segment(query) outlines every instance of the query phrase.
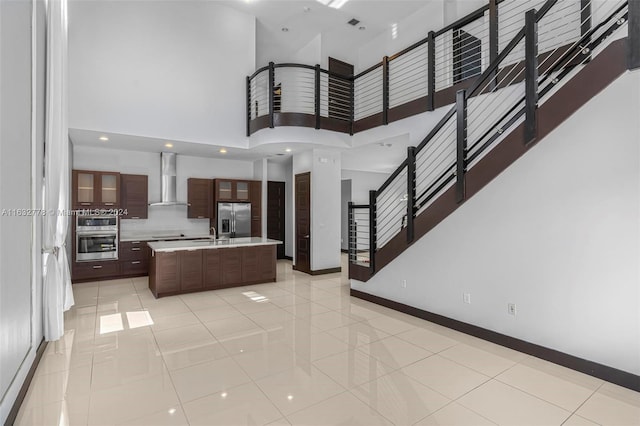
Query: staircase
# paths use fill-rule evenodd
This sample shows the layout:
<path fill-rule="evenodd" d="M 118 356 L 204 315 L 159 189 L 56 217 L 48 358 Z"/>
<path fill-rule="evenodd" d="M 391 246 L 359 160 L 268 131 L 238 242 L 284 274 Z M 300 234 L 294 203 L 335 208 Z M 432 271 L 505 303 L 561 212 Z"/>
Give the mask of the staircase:
<path fill-rule="evenodd" d="M 512 31 L 513 37 L 493 58 L 480 75 L 464 88 L 455 92 L 455 104 L 418 146 L 408 148 L 406 159 L 380 188 L 370 191 L 369 205 L 349 205 L 349 277 L 359 281 L 367 281 L 458 208 L 602 90 L 628 70 L 640 67 L 640 2 L 636 0 L 594 3 L 593 8 L 590 0 L 548 0 L 544 2 L 522 2 L 511 13 L 521 17 L 512 21 L 523 24 Z M 533 9 L 522 10 L 522 4 L 539 6 Z M 453 58 L 468 65 L 473 63 L 460 58 Z M 463 74 L 468 68 L 456 69 Z"/>

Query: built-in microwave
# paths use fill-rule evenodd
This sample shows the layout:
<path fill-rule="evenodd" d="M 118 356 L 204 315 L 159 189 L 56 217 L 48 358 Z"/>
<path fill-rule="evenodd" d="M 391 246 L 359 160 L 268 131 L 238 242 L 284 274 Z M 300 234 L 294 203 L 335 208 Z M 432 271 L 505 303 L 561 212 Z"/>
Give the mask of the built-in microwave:
<path fill-rule="evenodd" d="M 114 215 L 106 215 L 90 216 L 78 215 L 76 221 L 76 261 L 118 260 L 118 217 Z"/>

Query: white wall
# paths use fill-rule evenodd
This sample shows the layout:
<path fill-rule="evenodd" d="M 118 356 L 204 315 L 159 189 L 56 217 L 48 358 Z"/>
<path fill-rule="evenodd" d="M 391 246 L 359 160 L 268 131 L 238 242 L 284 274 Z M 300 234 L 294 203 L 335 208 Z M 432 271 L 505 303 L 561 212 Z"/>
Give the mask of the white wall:
<path fill-rule="evenodd" d="M 339 151 L 320 149 L 313 149 L 313 162 L 311 179 L 312 215 L 312 244 L 311 269 L 315 271 L 340 267 L 341 263 L 340 253 L 341 227 L 341 181 L 340 177 L 341 171 L 341 159 Z"/>
<path fill-rule="evenodd" d="M 44 114 L 45 14 L 44 1 L 0 2 L 0 127 L 0 209 L 41 209 L 41 183 L 42 169 Z M 27 216 L 12 216 L 3 214 L 0 219 L 0 423 L 4 424 L 35 357 L 36 351 L 43 337 L 42 322 L 42 283 L 40 246 L 42 239 L 41 220 Z"/>
<path fill-rule="evenodd" d="M 637 118 L 640 113 L 640 73 L 626 74 L 595 98 L 470 200 L 365 284 L 352 282 L 353 288 L 407 304 L 635 374 L 640 374 L 640 301 L 639 296 L 640 224 L 640 129 Z M 507 303 L 517 303 L 517 317 L 507 315 Z M 463 304 L 462 293 L 471 293 L 471 305 Z M 402 279 L 407 279 L 407 288 L 401 288 Z"/>
<path fill-rule="evenodd" d="M 246 146 L 246 122 L 245 77 L 255 71 L 255 18 L 216 2 L 190 2 L 186 8 L 182 1 L 95 1 L 71 0 L 69 6 L 69 126 L 74 128 L 231 146 Z"/>
<path fill-rule="evenodd" d="M 98 148 L 75 145 L 73 152 L 73 169 L 107 171 L 113 171 L 129 174 L 141 174 L 148 175 L 149 188 L 148 193 L 150 203 L 160 201 L 160 153 L 155 153 Z M 196 178 L 224 178 L 253 179 L 253 163 L 248 161 L 240 161 L 182 155 L 177 155 L 177 201 L 187 203 L 187 179 L 191 177 Z M 132 231 L 181 230 L 190 233 L 203 233 L 208 234 L 209 219 L 187 219 L 187 206 L 150 206 L 148 211 L 149 217 L 145 220 L 122 220 L 121 225 L 121 231 Z"/>
<path fill-rule="evenodd" d="M 391 29 L 373 38 L 369 42 L 358 49 L 357 58 L 357 62 L 355 63 L 356 73 L 360 72 L 381 61 L 383 57 L 392 55 L 408 47 L 412 44 L 427 37 L 429 31 L 437 31 L 444 27 L 443 22 L 443 0 L 425 2 L 426 6 L 398 22 L 396 39 L 394 38 Z"/>
<path fill-rule="evenodd" d="M 342 179 L 350 179 L 352 182 L 351 190 L 352 194 L 351 201 L 357 204 L 369 204 L 369 190 L 377 190 L 386 180 L 390 175 L 390 173 L 367 172 L 354 170 L 342 170 L 341 172 Z"/>

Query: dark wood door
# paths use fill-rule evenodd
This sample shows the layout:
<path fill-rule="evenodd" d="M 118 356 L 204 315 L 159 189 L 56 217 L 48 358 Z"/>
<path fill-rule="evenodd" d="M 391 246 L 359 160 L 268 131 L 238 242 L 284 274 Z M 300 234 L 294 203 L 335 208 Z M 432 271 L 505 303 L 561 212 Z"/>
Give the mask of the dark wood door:
<path fill-rule="evenodd" d="M 121 208 L 126 212 L 121 219 L 148 219 L 148 175 L 135 175 L 123 174 L 120 176 L 121 194 Z"/>
<path fill-rule="evenodd" d="M 251 237 L 262 237 L 262 222 L 261 218 L 262 212 L 262 181 L 250 181 L 250 191 L 251 213 Z"/>
<path fill-rule="evenodd" d="M 310 206 L 311 196 L 311 191 L 310 172 L 295 175 L 295 209 L 296 233 L 295 237 L 296 247 L 295 269 L 301 271 L 309 273 L 311 272 L 310 262 L 311 250 Z"/>
<path fill-rule="evenodd" d="M 277 246 L 277 259 L 283 259 L 285 256 L 285 248 L 284 244 L 285 238 L 285 182 L 280 182 L 268 181 L 267 208 L 267 237 L 271 239 L 282 241 L 284 243 Z"/>
<path fill-rule="evenodd" d="M 211 217 L 212 201 L 212 180 L 206 179 L 188 178 L 188 208 L 187 217 L 202 219 Z"/>
<path fill-rule="evenodd" d="M 329 74 L 328 91 L 329 101 L 328 106 L 328 117 L 346 120 L 350 120 L 351 88 L 352 84 L 351 80 Z M 351 64 L 329 57 L 329 72 L 348 77 L 354 76 L 354 68 Z"/>

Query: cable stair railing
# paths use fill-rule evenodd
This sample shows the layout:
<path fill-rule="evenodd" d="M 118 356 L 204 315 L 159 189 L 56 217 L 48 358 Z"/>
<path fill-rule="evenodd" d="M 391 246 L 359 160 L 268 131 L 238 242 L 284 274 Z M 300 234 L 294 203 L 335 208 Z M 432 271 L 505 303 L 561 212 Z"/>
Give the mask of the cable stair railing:
<path fill-rule="evenodd" d="M 365 282 L 412 243 L 416 237 L 415 220 L 433 207 L 431 225 L 443 219 L 448 214 L 435 203 L 446 196 L 454 197 L 454 205 L 461 205 L 467 198 L 467 174 L 511 134 L 517 132 L 525 147 L 539 140 L 539 109 L 614 42 L 612 35 L 623 28 L 627 28 L 628 69 L 640 68 L 640 27 L 640 0 L 610 0 L 602 2 L 587 0 L 532 0 L 524 3 L 539 7 L 524 10 L 520 7 L 522 27 L 512 32 L 513 37 L 468 88 L 457 91 L 455 103 L 417 147 L 408 147 L 407 157 L 378 190 L 370 191 L 369 205 L 349 205 L 349 245 L 350 277 Z"/>

